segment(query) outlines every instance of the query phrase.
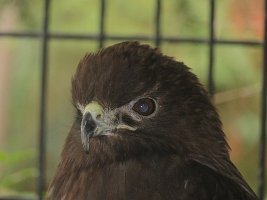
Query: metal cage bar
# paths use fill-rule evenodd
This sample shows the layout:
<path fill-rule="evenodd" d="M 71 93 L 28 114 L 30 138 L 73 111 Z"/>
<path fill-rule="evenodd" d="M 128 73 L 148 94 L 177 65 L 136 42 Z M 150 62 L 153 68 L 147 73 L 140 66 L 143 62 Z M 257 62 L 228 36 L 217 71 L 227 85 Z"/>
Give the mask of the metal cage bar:
<path fill-rule="evenodd" d="M 265 167 L 266 147 L 266 112 L 267 112 L 266 108 L 267 98 L 267 0 L 265 0 L 264 25 L 264 39 L 263 60 L 263 68 L 262 85 L 262 89 L 261 110 L 261 124 L 260 143 L 260 147 L 259 154 L 260 152 L 259 159 L 259 200 L 263 200 L 265 195 Z"/>
<path fill-rule="evenodd" d="M 51 33 L 51 32 L 47 34 L 48 39 L 59 40 L 91 40 L 95 41 L 100 39 L 99 35 L 89 34 L 76 34 L 57 32 L 55 32 Z M 160 36 L 161 42 L 169 43 L 174 44 L 180 43 L 195 44 L 205 44 L 203 45 L 209 44 L 210 40 L 208 39 L 203 38 L 179 37 L 166 37 Z M 105 40 L 115 41 L 122 40 L 139 40 L 149 42 L 155 41 L 156 40 L 154 36 L 144 35 L 105 35 Z M 234 45 L 249 46 L 260 47 L 264 46 L 262 41 L 252 40 L 230 40 L 218 39 L 214 39 L 214 44 L 227 45 Z M 34 32 L 0 32 L 0 37 L 19 38 L 35 39 L 39 39 L 42 37 L 42 33 Z"/>
<path fill-rule="evenodd" d="M 160 25 L 161 13 L 161 0 L 155 0 L 156 5 L 155 14 L 155 35 L 154 33 L 155 37 L 155 46 L 158 47 L 160 46 L 161 42 L 161 34 L 160 29 L 161 29 Z"/>
<path fill-rule="evenodd" d="M 104 42 L 106 37 L 105 36 L 105 31 L 104 33 L 105 29 L 104 30 L 105 26 L 105 17 L 106 11 L 105 13 L 106 9 L 106 0 L 101 0 L 100 5 L 100 25 L 99 40 L 98 38 L 99 42 L 99 48 L 102 48 L 104 46 Z"/>
<path fill-rule="evenodd" d="M 210 0 L 210 14 L 209 31 L 209 57 L 208 74 L 208 90 L 211 97 L 212 98 L 214 94 L 215 90 L 214 81 L 214 75 L 213 71 L 214 65 L 214 44 L 215 44 L 214 40 L 214 36 L 215 16 L 215 0 Z"/>
<path fill-rule="evenodd" d="M 38 173 L 39 171 L 38 183 L 37 188 L 38 200 L 42 200 L 43 198 L 43 193 L 45 189 L 46 177 L 45 178 L 46 172 L 45 166 L 46 152 L 46 106 L 47 82 L 48 60 L 48 42 L 49 38 L 48 36 L 49 16 L 50 0 L 44 0 L 44 6 L 43 27 L 42 42 L 41 73 L 40 104 L 40 108 L 39 141 L 39 146 Z"/>
<path fill-rule="evenodd" d="M 0 200 L 36 200 L 36 198 L 23 197 L 17 196 L 2 196 L 1 195 Z"/>

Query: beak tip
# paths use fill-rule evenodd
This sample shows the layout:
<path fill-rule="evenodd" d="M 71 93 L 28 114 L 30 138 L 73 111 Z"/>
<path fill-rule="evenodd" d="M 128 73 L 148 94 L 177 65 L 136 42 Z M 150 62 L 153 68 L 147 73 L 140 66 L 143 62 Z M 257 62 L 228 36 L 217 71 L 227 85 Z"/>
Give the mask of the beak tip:
<path fill-rule="evenodd" d="M 89 154 L 89 141 L 85 141 L 87 142 L 83 143 L 83 148 L 86 154 Z"/>

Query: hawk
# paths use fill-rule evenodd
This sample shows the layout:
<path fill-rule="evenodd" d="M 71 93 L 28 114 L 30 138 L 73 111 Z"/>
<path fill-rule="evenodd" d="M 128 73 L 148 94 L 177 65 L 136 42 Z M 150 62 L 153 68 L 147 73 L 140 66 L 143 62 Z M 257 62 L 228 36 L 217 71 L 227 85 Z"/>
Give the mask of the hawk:
<path fill-rule="evenodd" d="M 73 104 L 77 111 L 74 122 L 66 141 L 56 173 L 49 187 L 47 199 L 104 200 L 246 200 L 257 200 L 256 196 L 229 158 L 229 147 L 226 140 L 219 117 L 206 91 L 197 78 L 186 65 L 162 54 L 159 50 L 137 42 L 122 42 L 93 53 L 87 54 L 80 62 L 72 81 L 72 94 Z"/>

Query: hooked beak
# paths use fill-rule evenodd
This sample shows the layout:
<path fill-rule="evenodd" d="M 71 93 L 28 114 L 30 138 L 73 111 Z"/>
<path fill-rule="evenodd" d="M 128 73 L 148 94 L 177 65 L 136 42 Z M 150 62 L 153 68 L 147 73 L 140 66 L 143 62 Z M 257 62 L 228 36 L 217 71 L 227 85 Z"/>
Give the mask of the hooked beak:
<path fill-rule="evenodd" d="M 130 131 L 134 131 L 138 128 L 134 127 L 133 127 L 121 122 L 121 121 L 116 120 L 116 112 L 112 111 L 107 111 L 104 115 L 104 110 L 102 106 L 97 102 L 93 101 L 87 105 L 84 109 L 81 109 L 83 114 L 81 125 L 81 139 L 83 147 L 86 153 L 90 152 L 89 151 L 89 139 L 95 136 L 106 135 L 111 135 L 115 132 L 120 129 L 126 129 Z"/>
<path fill-rule="evenodd" d="M 98 121 L 102 118 L 103 114 L 103 109 L 101 105 L 97 102 L 95 101 L 93 101 L 87 105 L 84 109 L 83 114 L 81 125 L 81 139 L 83 147 L 86 153 L 90 152 L 89 151 L 89 139 L 95 135 L 97 130 L 98 125 Z"/>

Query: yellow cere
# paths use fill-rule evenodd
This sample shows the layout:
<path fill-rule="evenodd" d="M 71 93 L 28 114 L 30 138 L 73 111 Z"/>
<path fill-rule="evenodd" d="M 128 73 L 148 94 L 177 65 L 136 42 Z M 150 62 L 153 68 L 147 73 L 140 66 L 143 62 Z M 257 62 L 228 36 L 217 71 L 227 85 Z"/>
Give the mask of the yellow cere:
<path fill-rule="evenodd" d="M 84 110 L 84 111 L 83 115 L 84 114 L 88 112 L 92 115 L 93 119 L 99 118 L 100 116 L 100 119 L 103 115 L 103 108 L 97 101 L 93 101 L 87 105 Z"/>

